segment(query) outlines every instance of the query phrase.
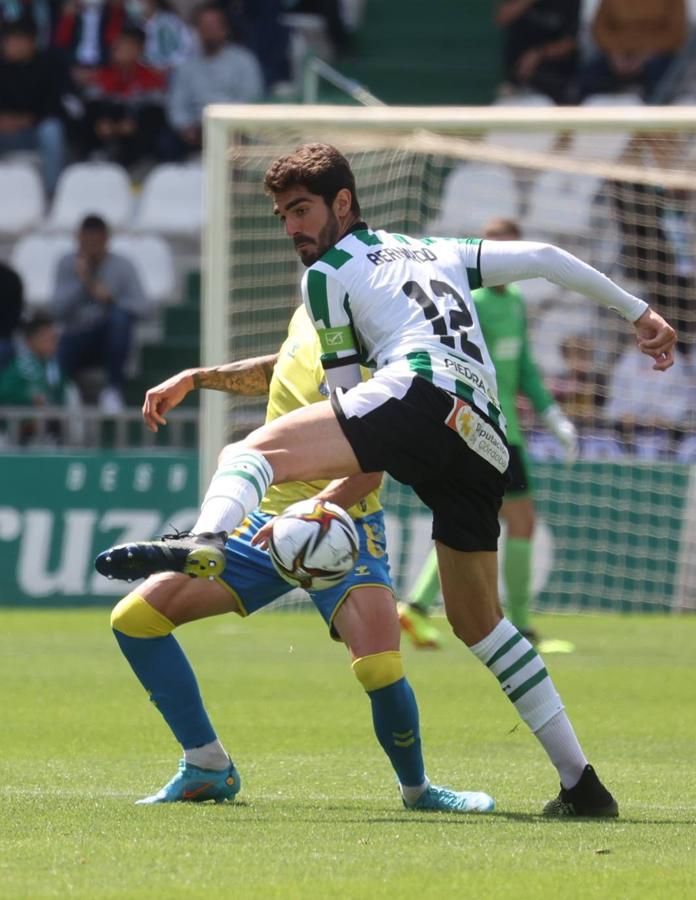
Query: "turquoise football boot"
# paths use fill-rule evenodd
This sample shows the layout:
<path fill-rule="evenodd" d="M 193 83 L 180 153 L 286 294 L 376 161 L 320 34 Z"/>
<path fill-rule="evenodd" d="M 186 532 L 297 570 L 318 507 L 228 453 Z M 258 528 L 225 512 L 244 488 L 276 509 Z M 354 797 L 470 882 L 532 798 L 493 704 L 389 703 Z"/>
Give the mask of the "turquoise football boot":
<path fill-rule="evenodd" d="M 410 804 L 402 797 L 405 806 L 408 810 L 419 811 L 435 811 L 461 813 L 484 813 L 493 811 L 495 807 L 495 802 L 493 798 L 482 792 L 456 791 L 446 788 L 430 784 L 414 803 Z"/>
<path fill-rule="evenodd" d="M 211 800 L 220 803 L 234 799 L 241 786 L 240 776 L 231 760 L 229 768 L 221 771 L 201 768 L 187 763 L 182 759 L 179 765 L 179 771 L 166 785 L 155 794 L 136 801 L 140 805 L 180 802 L 201 802 Z"/>

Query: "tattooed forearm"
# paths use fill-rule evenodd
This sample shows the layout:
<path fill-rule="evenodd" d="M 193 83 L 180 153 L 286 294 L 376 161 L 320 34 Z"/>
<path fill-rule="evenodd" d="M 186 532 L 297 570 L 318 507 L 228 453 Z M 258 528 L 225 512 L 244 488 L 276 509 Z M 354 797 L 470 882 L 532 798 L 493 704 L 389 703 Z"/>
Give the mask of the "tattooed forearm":
<path fill-rule="evenodd" d="M 253 396 L 267 394 L 274 367 L 278 357 L 274 355 L 255 358 L 232 363 L 226 365 L 196 370 L 193 374 L 194 388 L 212 389 L 245 396 Z"/>

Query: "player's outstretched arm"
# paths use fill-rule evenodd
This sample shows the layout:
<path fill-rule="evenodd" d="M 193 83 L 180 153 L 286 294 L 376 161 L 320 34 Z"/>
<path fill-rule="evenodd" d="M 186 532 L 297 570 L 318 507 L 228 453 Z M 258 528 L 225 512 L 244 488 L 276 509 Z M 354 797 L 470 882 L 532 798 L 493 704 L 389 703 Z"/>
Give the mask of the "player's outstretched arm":
<path fill-rule="evenodd" d="M 492 286 L 530 278 L 541 277 L 566 289 L 580 293 L 617 312 L 636 327 L 640 350 L 655 359 L 654 369 L 661 371 L 673 365 L 673 349 L 676 342 L 676 333 L 663 318 L 649 308 L 647 303 L 624 290 L 606 276 L 569 253 L 553 245 L 523 241 L 483 241 L 480 251 L 480 274 L 484 286 Z"/>
<path fill-rule="evenodd" d="M 165 414 L 180 404 L 190 391 L 201 388 L 212 389 L 245 396 L 255 396 L 267 394 L 273 371 L 278 355 L 274 354 L 268 356 L 253 358 L 216 367 L 187 369 L 180 372 L 147 391 L 142 410 L 144 420 L 150 431 L 157 432 L 159 425 L 166 425 Z"/>

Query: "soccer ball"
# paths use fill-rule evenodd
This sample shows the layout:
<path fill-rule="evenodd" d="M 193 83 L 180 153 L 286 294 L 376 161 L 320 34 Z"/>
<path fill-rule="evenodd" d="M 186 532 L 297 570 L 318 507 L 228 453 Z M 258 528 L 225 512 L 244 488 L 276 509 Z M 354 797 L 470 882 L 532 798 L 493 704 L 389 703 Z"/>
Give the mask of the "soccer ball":
<path fill-rule="evenodd" d="M 275 519 L 268 549 L 271 560 L 278 574 L 291 585 L 308 590 L 321 590 L 337 584 L 352 570 L 359 553 L 359 537 L 353 521 L 343 509 L 331 502 L 309 499 L 293 504 Z"/>

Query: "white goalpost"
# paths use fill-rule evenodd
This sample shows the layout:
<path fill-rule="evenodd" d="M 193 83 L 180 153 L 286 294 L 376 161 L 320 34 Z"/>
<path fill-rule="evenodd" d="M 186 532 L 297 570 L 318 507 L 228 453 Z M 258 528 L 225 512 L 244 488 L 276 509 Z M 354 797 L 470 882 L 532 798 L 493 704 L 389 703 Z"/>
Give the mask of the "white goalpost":
<path fill-rule="evenodd" d="M 492 216 L 517 219 L 525 238 L 557 243 L 599 268 L 677 323 L 681 338 L 678 364 L 663 384 L 632 373 L 629 328 L 590 302 L 543 282 L 523 282 L 531 344 L 547 384 L 581 431 L 581 460 L 569 469 L 562 466 L 561 451 L 526 404 L 521 410 L 528 433 L 540 519 L 535 550 L 536 587 L 541 607 L 557 609 L 696 610 L 696 577 L 689 557 L 696 545 L 696 526 L 692 523 L 696 485 L 691 469 L 696 463 L 696 354 L 689 355 L 696 330 L 696 205 L 693 170 L 696 159 L 696 107 L 435 107 L 209 106 L 205 115 L 206 224 L 203 239 L 202 365 L 211 365 L 277 350 L 299 296 L 300 268 L 291 245 L 274 219 L 262 185 L 264 171 L 274 158 L 309 140 L 333 142 L 348 156 L 354 169 L 365 217 L 371 226 L 420 235 L 477 236 Z M 399 590 L 406 593 L 429 546 L 429 519 L 410 492 L 391 482 L 385 489 L 392 565 Z M 201 392 L 201 480 L 206 485 L 222 446 L 263 422 L 264 398 L 232 398 L 213 390 Z"/>

